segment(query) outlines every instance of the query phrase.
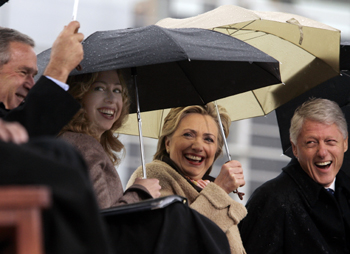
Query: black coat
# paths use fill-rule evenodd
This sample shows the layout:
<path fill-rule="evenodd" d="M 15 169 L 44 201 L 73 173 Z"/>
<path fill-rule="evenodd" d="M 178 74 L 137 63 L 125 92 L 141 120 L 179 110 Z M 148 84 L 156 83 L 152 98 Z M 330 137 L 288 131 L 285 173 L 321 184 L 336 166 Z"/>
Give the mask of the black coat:
<path fill-rule="evenodd" d="M 111 250 L 105 225 L 100 216 L 98 206 L 88 174 L 86 164 L 81 155 L 70 145 L 53 137 L 37 137 L 47 135 L 57 135 L 63 126 L 67 124 L 81 106 L 74 98 L 52 81 L 43 76 L 29 92 L 24 103 L 12 111 L 5 110 L 4 106 L 0 104 L 0 117 L 8 121 L 18 121 L 26 128 L 31 138 L 29 142 L 21 145 L 17 145 L 0 141 L 0 186 L 15 185 L 23 186 L 28 185 L 42 185 L 50 188 L 52 203 L 51 207 L 43 211 L 43 224 L 45 253 L 60 254 L 80 254 L 110 253 Z M 0 254 L 9 244 L 0 240 Z"/>
<path fill-rule="evenodd" d="M 341 169 L 337 175 L 335 186 L 335 196 L 327 192 L 324 187 L 312 180 L 302 169 L 295 158 L 283 169 L 283 171 L 279 176 L 267 182 L 260 187 L 256 189 L 247 203 L 248 215 L 239 225 L 241 235 L 244 246 L 248 254 L 279 253 L 349 253 L 350 245 L 350 179 Z"/>
<path fill-rule="evenodd" d="M 61 140 L 54 138 L 43 137 L 39 138 L 35 138 L 22 145 L 17 145 L 0 141 L 0 186 L 13 185 L 25 186 L 26 185 L 39 185 L 48 186 L 52 194 L 51 196 L 52 202 L 51 206 L 43 211 L 43 221 L 45 249 L 45 253 L 58 254 L 83 254 L 110 253 L 107 231 L 100 215 L 99 210 L 92 186 L 88 174 L 85 162 L 78 152 L 70 145 Z M 6 247 L 6 243 L 2 243 L 0 238 L 0 253 L 3 253 L 1 249 Z"/>
<path fill-rule="evenodd" d="M 27 130 L 30 137 L 33 137 L 47 135 L 51 135 L 56 136 L 62 128 L 62 127 L 66 125 L 79 109 L 80 105 L 72 96 L 52 81 L 44 76 L 42 76 L 35 84 L 26 97 L 25 102 L 18 107 L 10 111 L 5 109 L 3 104 L 0 102 L 0 117 L 7 121 L 16 121 L 22 124 Z"/>

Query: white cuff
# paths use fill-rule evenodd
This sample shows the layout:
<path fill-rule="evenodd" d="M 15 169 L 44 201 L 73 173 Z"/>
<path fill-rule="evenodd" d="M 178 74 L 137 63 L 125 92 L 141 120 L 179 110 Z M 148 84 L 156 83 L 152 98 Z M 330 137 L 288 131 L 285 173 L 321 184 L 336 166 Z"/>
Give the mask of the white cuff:
<path fill-rule="evenodd" d="M 47 78 L 51 80 L 59 86 L 66 91 L 68 91 L 69 87 L 69 85 L 53 78 L 49 76 L 46 76 Z"/>

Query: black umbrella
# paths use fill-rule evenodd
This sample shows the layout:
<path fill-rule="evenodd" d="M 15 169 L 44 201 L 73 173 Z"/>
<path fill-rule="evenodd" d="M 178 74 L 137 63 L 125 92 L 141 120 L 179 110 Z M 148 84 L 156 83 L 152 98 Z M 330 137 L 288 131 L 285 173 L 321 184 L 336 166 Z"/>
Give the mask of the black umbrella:
<path fill-rule="evenodd" d="M 10 0 L 0 0 L 0 7 L 4 4 Z"/>
<path fill-rule="evenodd" d="M 340 48 L 340 70 L 350 70 L 350 42 L 343 42 L 345 43 L 341 43 Z"/>
<path fill-rule="evenodd" d="M 289 134 L 290 122 L 296 108 L 308 99 L 313 97 L 318 98 L 322 98 L 332 100 L 338 103 L 344 113 L 348 123 L 348 130 L 350 134 L 350 71 L 341 71 L 341 75 L 333 78 L 317 86 L 305 93 L 297 97 L 292 100 L 281 106 L 275 110 L 277 118 L 283 152 L 286 155 L 292 158 L 294 157 L 291 146 L 289 138 Z M 342 168 L 350 175 L 350 151 L 347 151 L 345 154 L 343 166 Z"/>
<path fill-rule="evenodd" d="M 73 75 L 115 69 L 136 67 L 140 99 L 140 108 L 142 112 L 160 109 L 198 104 L 202 105 L 221 98 L 273 84 L 281 83 L 279 73 L 279 62 L 273 58 L 248 44 L 220 33 L 201 29 L 167 29 L 152 25 L 147 27 L 96 32 L 85 39 L 83 43 L 84 53 L 84 58 L 80 65 L 82 67 L 81 71 L 75 70 L 70 73 Z M 38 61 L 39 73 L 43 71 L 49 61 L 50 49 L 38 54 Z M 136 105 L 135 100 L 129 112 L 136 113 Z"/>
<path fill-rule="evenodd" d="M 96 32 L 89 36 L 83 41 L 84 57 L 77 70 L 72 70 L 71 75 L 95 72 L 114 69 L 125 69 L 134 76 L 133 86 L 129 89 L 130 93 L 136 92 L 136 101 L 132 101 L 130 113 L 147 111 L 192 105 L 204 105 L 212 101 L 229 96 L 277 83 L 281 83 L 279 69 L 279 62 L 263 52 L 244 42 L 218 32 L 195 28 L 169 29 L 153 25 L 145 27 L 132 29 L 124 29 Z M 38 55 L 38 61 L 39 73 L 43 71 L 49 59 L 50 49 Z M 144 170 L 143 148 L 140 116 L 138 116 L 142 163 Z"/>

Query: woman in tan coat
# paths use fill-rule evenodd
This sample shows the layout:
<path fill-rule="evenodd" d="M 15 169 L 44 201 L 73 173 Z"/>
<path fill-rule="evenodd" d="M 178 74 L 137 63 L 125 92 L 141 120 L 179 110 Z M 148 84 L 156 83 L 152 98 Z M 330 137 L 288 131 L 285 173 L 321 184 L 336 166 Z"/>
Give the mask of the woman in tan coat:
<path fill-rule="evenodd" d="M 219 174 L 216 179 L 210 176 L 211 169 L 214 162 L 222 152 L 223 142 L 223 138 L 219 131 L 219 125 L 214 103 L 209 103 L 205 107 L 199 106 L 191 106 L 172 109 L 165 119 L 161 137 L 159 138 L 157 151 L 154 157 L 154 161 L 146 165 L 147 173 L 147 178 L 155 178 L 159 179 L 161 187 L 161 196 L 176 195 L 184 196 L 188 199 L 190 206 L 213 221 L 225 232 L 230 244 L 231 253 L 245 253 L 237 225 L 247 214 L 245 207 L 241 204 L 233 200 L 228 194 L 245 184 L 242 167 L 238 161 L 229 161 L 223 165 Z M 221 117 L 226 137 L 228 135 L 231 121 L 224 108 L 219 107 Z M 129 181 L 128 187 L 139 177 L 143 175 L 141 167 L 134 172 Z"/>
<path fill-rule="evenodd" d="M 85 159 L 88 165 L 90 175 L 100 208 L 107 208 L 119 205 L 137 202 L 149 198 L 155 198 L 160 196 L 160 187 L 158 179 L 143 179 L 139 178 L 135 179 L 130 187 L 124 193 L 122 184 L 115 166 L 119 164 L 121 159 L 117 156 L 116 152 L 123 152 L 124 146 L 119 140 L 115 132 L 125 121 L 129 113 L 129 107 L 127 87 L 120 71 L 112 70 L 95 73 L 84 74 L 70 77 L 67 82 L 70 86 L 69 93 L 82 104 L 82 108 L 73 118 L 68 125 L 64 127 L 60 134 L 61 138 L 69 142 L 79 150 Z"/>

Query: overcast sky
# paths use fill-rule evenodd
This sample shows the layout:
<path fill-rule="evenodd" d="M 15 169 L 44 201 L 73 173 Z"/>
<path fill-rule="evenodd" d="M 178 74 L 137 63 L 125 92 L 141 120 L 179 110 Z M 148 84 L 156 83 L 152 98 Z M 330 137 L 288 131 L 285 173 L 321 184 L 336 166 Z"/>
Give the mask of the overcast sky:
<path fill-rule="evenodd" d="M 41 51 L 51 46 L 53 42 L 64 26 L 69 23 L 72 19 L 74 0 L 61 0 L 57 1 L 47 0 L 10 0 L 0 8 L 0 26 L 11 27 L 31 36 L 35 41 L 37 45 L 36 50 Z M 132 9 L 134 4 L 138 0 L 79 0 L 77 19 L 81 24 L 80 32 L 84 33 L 85 37 L 94 32 L 100 30 L 104 30 L 126 28 L 132 26 Z"/>

